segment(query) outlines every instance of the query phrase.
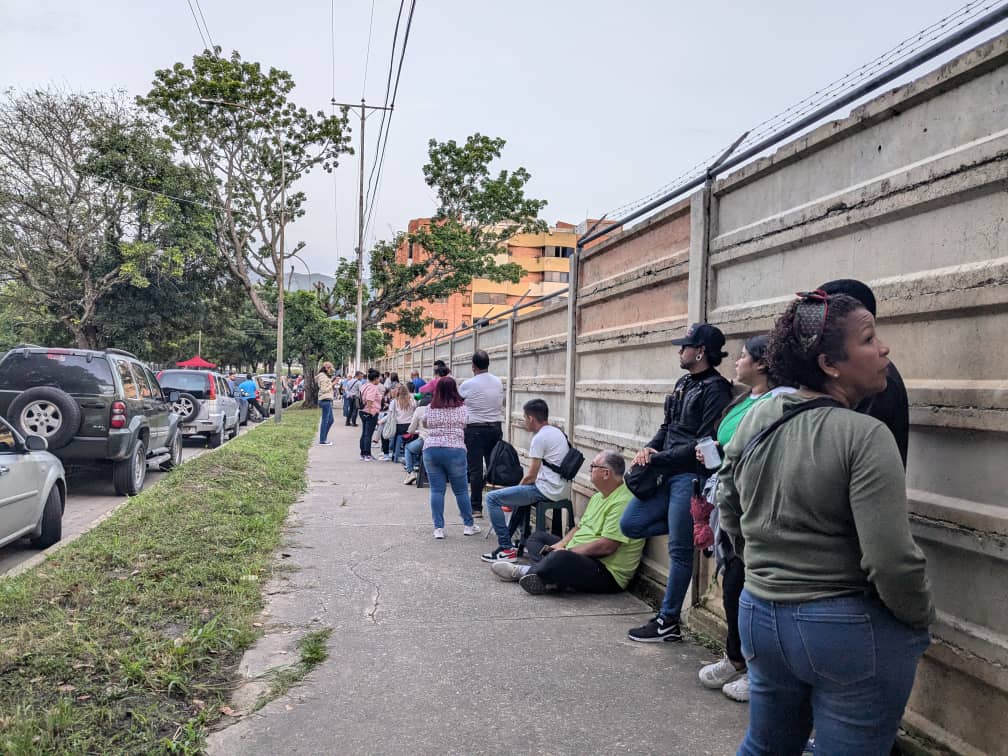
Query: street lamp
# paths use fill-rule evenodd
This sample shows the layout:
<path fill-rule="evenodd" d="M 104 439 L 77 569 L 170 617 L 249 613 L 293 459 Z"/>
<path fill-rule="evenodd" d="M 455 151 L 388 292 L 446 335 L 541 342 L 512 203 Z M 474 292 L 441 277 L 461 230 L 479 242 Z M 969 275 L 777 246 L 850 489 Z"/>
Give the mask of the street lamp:
<path fill-rule="evenodd" d="M 279 128 L 275 124 L 271 124 L 280 155 L 281 165 L 281 182 L 279 252 L 278 262 L 275 266 L 275 278 L 277 285 L 277 295 L 276 380 L 278 385 L 283 377 L 282 372 L 284 364 L 283 341 L 284 307 L 284 292 L 283 269 L 285 246 L 286 175 L 283 142 Z M 243 109 L 255 116 L 267 120 L 251 106 L 219 99 L 199 98 L 198 103 Z M 275 423 L 280 424 L 282 420 L 282 383 L 278 395 L 279 401 L 275 409 Z"/>

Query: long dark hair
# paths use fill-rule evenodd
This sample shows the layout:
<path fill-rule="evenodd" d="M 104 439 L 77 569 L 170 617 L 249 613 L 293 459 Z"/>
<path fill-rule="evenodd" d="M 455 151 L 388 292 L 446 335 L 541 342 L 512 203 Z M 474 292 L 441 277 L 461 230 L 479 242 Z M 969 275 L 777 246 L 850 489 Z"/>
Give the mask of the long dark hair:
<path fill-rule="evenodd" d="M 450 376 L 444 376 L 439 379 L 435 387 L 430 407 L 435 409 L 440 408 L 452 408 L 462 406 L 464 401 L 458 391 L 456 381 Z"/>
<path fill-rule="evenodd" d="M 766 359 L 771 381 L 776 385 L 804 386 L 820 392 L 823 388 L 827 377 L 819 366 L 818 357 L 822 353 L 833 363 L 844 361 L 848 356 L 845 349 L 847 316 L 856 310 L 865 309 L 864 304 L 846 294 L 826 295 L 824 299 L 815 299 L 812 293 L 791 303 L 774 325 L 766 351 Z"/>

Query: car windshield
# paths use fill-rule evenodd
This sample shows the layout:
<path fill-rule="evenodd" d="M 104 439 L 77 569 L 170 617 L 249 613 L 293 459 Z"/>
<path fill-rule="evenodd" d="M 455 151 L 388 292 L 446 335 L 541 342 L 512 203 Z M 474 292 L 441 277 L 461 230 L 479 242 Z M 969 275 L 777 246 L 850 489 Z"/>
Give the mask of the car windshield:
<path fill-rule="evenodd" d="M 206 391 L 208 384 L 208 374 L 203 372 L 188 370 L 169 370 L 160 374 L 158 379 L 162 389 L 167 389 L 191 392 Z"/>
<path fill-rule="evenodd" d="M 72 395 L 97 395 L 110 396 L 115 393 L 112 373 L 107 360 L 100 356 L 73 354 L 63 350 L 49 350 L 45 352 L 13 351 L 0 364 L 0 390 L 22 390 L 43 386 L 57 387 Z"/>

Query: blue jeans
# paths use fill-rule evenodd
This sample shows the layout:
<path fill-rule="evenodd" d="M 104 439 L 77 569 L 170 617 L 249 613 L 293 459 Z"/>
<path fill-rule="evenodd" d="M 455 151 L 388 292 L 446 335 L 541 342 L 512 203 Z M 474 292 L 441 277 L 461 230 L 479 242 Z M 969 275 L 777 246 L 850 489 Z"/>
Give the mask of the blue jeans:
<path fill-rule="evenodd" d="M 328 399 L 318 401 L 321 409 L 320 436 L 320 443 L 326 442 L 328 433 L 333 423 L 333 412 L 332 407 L 333 401 Z"/>
<path fill-rule="evenodd" d="M 743 590 L 739 603 L 739 624 L 742 652 L 748 665 L 750 685 L 749 728 L 737 753 L 743 756 L 759 754 L 800 754 L 814 725 L 816 733 L 816 754 L 889 755 L 914 681 L 917 663 L 931 641 L 927 631 L 912 628 L 898 621 L 879 599 L 862 594 L 796 603 L 767 602 Z"/>
<path fill-rule="evenodd" d="M 362 457 L 371 457 L 372 445 L 373 437 L 377 426 L 378 418 L 377 414 L 370 414 L 361 412 L 359 416 L 361 423 L 360 452 Z"/>
<path fill-rule="evenodd" d="M 681 608 L 692 579 L 694 553 L 693 536 L 693 521 L 690 509 L 693 480 L 700 476 L 692 473 L 671 476 L 667 489 L 645 501 L 633 497 L 625 509 L 620 522 L 621 531 L 630 538 L 645 538 L 668 534 L 669 572 L 665 594 L 660 609 L 661 616 L 667 620 L 679 622 Z"/>
<path fill-rule="evenodd" d="M 423 449 L 423 459 L 431 489 L 430 503 L 434 528 L 444 528 L 444 502 L 447 486 L 450 482 L 463 523 L 471 526 L 473 522 L 467 475 L 466 449 L 442 447 L 428 447 Z"/>
<path fill-rule="evenodd" d="M 421 454 L 423 447 L 424 440 L 418 437 L 405 445 L 403 450 L 404 460 L 404 466 L 407 473 L 412 473 L 419 462 L 415 459 Z"/>
<path fill-rule="evenodd" d="M 505 515 L 501 508 L 505 506 L 511 508 L 512 517 L 517 509 L 524 506 L 529 506 L 536 501 L 548 499 L 534 484 L 526 484 L 490 491 L 485 498 L 486 508 L 500 548 L 512 548 L 512 543 Z"/>

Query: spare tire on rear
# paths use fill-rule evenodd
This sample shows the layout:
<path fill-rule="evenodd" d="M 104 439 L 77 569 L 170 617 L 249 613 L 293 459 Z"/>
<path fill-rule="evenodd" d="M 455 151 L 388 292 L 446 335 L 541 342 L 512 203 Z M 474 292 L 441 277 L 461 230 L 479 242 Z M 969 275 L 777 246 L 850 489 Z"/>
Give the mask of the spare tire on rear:
<path fill-rule="evenodd" d="M 18 394 L 9 405 L 7 412 L 7 420 L 23 435 L 37 435 L 47 439 L 49 449 L 58 449 L 67 445 L 74 437 L 80 428 L 81 420 L 81 412 L 77 401 L 63 390 L 49 386 L 40 386 L 25 390 Z"/>
<path fill-rule="evenodd" d="M 172 403 L 172 412 L 178 415 L 180 424 L 185 424 L 195 420 L 199 414 L 201 407 L 199 400 L 192 394 L 184 392 L 180 392 L 176 401 Z"/>

